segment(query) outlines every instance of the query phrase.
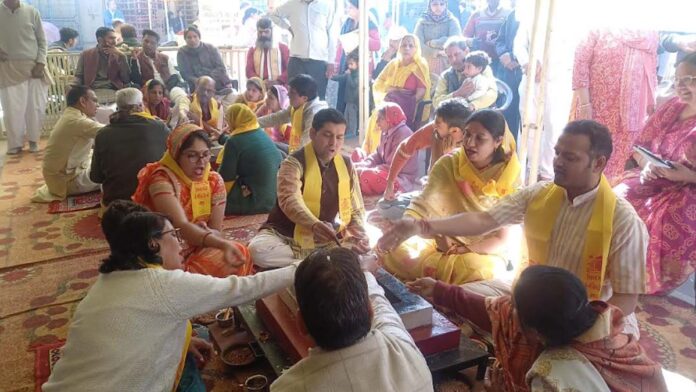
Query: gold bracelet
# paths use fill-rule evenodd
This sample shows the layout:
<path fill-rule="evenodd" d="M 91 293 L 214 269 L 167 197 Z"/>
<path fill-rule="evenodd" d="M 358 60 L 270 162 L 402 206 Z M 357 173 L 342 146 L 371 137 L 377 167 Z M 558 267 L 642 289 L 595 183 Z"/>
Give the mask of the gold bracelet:
<path fill-rule="evenodd" d="M 209 231 L 202 237 L 200 245 L 201 247 L 205 247 L 205 241 L 208 236 L 212 234 L 213 233 Z"/>

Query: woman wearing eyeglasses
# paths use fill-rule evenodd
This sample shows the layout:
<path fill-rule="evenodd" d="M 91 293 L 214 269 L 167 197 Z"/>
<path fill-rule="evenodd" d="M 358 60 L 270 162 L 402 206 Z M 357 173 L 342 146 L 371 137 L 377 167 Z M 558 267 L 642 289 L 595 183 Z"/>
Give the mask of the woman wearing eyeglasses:
<path fill-rule="evenodd" d="M 44 391 L 206 391 L 197 367 L 204 364 L 212 350 L 211 344 L 193 335 L 189 319 L 197 315 L 230 306 L 238 305 L 272 293 L 292 284 L 295 265 L 246 277 L 231 276 L 224 279 L 183 272 L 180 240 L 177 231 L 167 218 L 160 214 L 140 211 L 136 204 L 118 200 L 106 210 L 102 226 L 112 253 L 101 263 L 99 277 L 76 309 L 61 357 L 53 369 L 50 379 L 42 387 Z"/>
<path fill-rule="evenodd" d="M 444 52 L 444 45 L 449 37 L 461 35 L 461 27 L 458 20 L 455 17 L 448 9 L 446 0 L 429 0 L 427 9 L 416 23 L 414 33 L 419 39 L 422 44 L 423 56 L 428 62 L 430 71 L 438 75 L 448 67 L 448 62 L 446 54 Z"/>
<path fill-rule="evenodd" d="M 221 277 L 232 275 L 249 275 L 252 271 L 252 262 L 247 248 L 242 244 L 224 238 L 221 232 L 226 203 L 226 194 L 224 181 L 218 173 L 211 170 L 210 162 L 211 154 L 210 149 L 211 143 L 206 133 L 199 126 L 192 124 L 185 124 L 173 130 L 167 141 L 167 150 L 160 161 L 148 165 L 138 173 L 138 186 L 133 196 L 134 201 L 168 216 L 174 226 L 180 230 L 186 246 L 183 254 L 185 258 L 184 269 L 192 272 Z"/>
<path fill-rule="evenodd" d="M 623 182 L 617 189 L 626 192 L 625 197 L 634 207 L 646 224 L 650 235 L 647 254 L 647 269 L 648 273 L 647 294 L 666 294 L 683 283 L 694 270 L 696 249 L 696 213 L 693 209 L 696 204 L 696 53 L 685 56 L 677 65 L 674 85 L 677 95 L 662 106 L 648 120 L 638 139 L 637 144 L 670 161 L 675 168 L 662 168 L 654 166 L 637 153 L 633 155 L 638 167 L 624 173 Z"/>

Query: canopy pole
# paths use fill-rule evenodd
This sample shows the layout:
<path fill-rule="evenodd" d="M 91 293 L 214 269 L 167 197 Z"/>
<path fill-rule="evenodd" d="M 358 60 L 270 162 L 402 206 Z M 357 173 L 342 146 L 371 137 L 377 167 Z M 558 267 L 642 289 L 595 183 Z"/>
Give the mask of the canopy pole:
<path fill-rule="evenodd" d="M 546 23 L 546 29 L 544 45 L 543 60 L 540 78 L 539 95 L 537 100 L 536 117 L 536 126 L 534 130 L 533 149 L 531 153 L 531 158 L 528 184 L 530 185 L 537 182 L 540 158 L 541 150 L 541 138 L 542 132 L 548 132 L 549 130 L 543 130 L 545 110 L 546 92 L 547 81 L 545 77 L 549 66 L 549 49 L 552 30 L 552 23 L 555 10 L 555 0 L 549 0 Z"/>
<path fill-rule="evenodd" d="M 369 46 L 369 31 L 368 4 L 367 0 L 360 0 L 359 4 L 359 87 L 359 142 L 361 146 L 368 128 L 370 112 L 369 108 L 370 86 L 369 60 L 370 55 Z"/>
<path fill-rule="evenodd" d="M 534 15 L 530 40 L 530 52 L 527 73 L 527 83 L 525 87 L 526 91 L 522 114 L 522 128 L 519 140 L 519 158 L 522 168 L 521 175 L 526 184 L 527 170 L 527 163 L 528 141 L 530 129 L 530 117 L 529 110 L 532 105 L 534 86 L 534 82 L 536 74 L 536 65 L 537 61 L 536 44 L 539 27 L 540 16 L 541 0 L 535 0 L 535 4 Z"/>

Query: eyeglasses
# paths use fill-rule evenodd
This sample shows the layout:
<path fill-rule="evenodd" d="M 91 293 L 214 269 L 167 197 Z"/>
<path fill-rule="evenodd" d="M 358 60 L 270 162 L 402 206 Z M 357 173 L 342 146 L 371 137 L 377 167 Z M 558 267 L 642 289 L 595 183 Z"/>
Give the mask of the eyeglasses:
<path fill-rule="evenodd" d="M 162 232 L 161 231 L 161 236 L 163 236 L 170 233 L 173 233 L 173 235 L 177 240 L 179 243 L 183 242 L 183 239 L 181 235 L 181 230 L 180 228 L 177 228 L 170 230 Z"/>
<path fill-rule="evenodd" d="M 693 84 L 696 80 L 696 76 L 688 75 L 690 76 L 685 76 L 680 78 L 676 76 L 672 78 L 674 85 L 689 85 Z"/>
<path fill-rule="evenodd" d="M 190 152 L 185 153 L 185 158 L 191 163 L 196 163 L 200 161 L 204 161 L 205 162 L 210 160 L 211 156 L 210 150 L 202 153 Z"/>

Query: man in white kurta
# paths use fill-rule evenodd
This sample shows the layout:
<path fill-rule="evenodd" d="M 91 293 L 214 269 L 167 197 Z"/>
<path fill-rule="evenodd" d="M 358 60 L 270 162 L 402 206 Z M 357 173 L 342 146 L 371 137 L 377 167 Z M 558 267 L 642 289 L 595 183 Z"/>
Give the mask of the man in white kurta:
<path fill-rule="evenodd" d="M 612 150 L 610 133 L 606 127 L 593 121 L 576 121 L 568 124 L 556 144 L 556 157 L 554 161 L 554 183 L 564 189 L 564 196 L 557 213 L 548 213 L 546 218 L 553 221 L 546 260 L 541 262 L 547 265 L 562 268 L 581 276 L 587 262 L 583 257 L 589 224 L 600 189 L 602 172 Z M 611 235 L 608 251 L 605 277 L 602 281 L 598 298 L 621 308 L 625 316 L 624 332 L 639 337 L 637 321 L 634 311 L 639 295 L 645 293 L 646 261 L 648 234 L 645 225 L 629 202 L 617 196 L 613 214 Z M 498 203 L 486 212 L 469 212 L 438 220 L 427 220 L 425 226 L 406 220 L 399 221 L 380 241 L 380 249 L 391 250 L 394 244 L 414 234 L 431 235 L 459 235 L 468 236 L 481 235 L 506 226 L 517 224 L 530 225 L 529 207 L 539 194 L 550 186 L 550 182 L 540 182 L 502 198 Z M 485 296 L 509 295 L 512 281 L 495 279 L 464 284 L 463 288 Z M 427 234 L 422 228 L 427 227 Z"/>
<path fill-rule="evenodd" d="M 300 311 L 301 324 L 306 326 L 309 333 L 317 343 L 317 347 L 310 348 L 308 355 L 283 373 L 271 386 L 271 391 L 295 392 L 314 391 L 356 392 L 361 391 L 393 391 L 424 392 L 433 390 L 432 378 L 426 362 L 398 315 L 385 296 L 384 291 L 370 272 L 360 272 L 356 254 L 346 258 L 348 252 L 345 248 L 317 251 L 304 260 L 295 274 L 295 291 Z M 324 306 L 329 304 L 337 306 L 326 309 L 333 309 L 334 314 L 327 317 L 318 314 Z M 332 298 L 317 298 L 315 306 L 305 306 L 321 293 Z M 327 341 L 340 348 L 328 348 L 323 346 Z M 348 282 L 343 285 L 336 282 Z"/>
<path fill-rule="evenodd" d="M 42 166 L 42 170 L 45 184 L 37 190 L 32 198 L 33 202 L 49 202 L 55 200 L 62 200 L 69 196 L 98 190 L 100 186 L 90 180 L 89 175 L 92 148 L 96 134 L 104 125 L 92 119 L 97 113 L 98 99 L 94 91 L 84 86 L 75 86 L 67 94 L 67 107 L 51 132 L 46 148 Z"/>
<path fill-rule="evenodd" d="M 8 155 L 19 154 L 23 148 L 25 135 L 28 139 L 31 152 L 37 152 L 39 139 L 45 112 L 48 88 L 50 80 L 45 70 L 47 46 L 39 12 L 33 7 L 16 0 L 4 0 L 0 5 L 0 104 L 3 110 L 4 127 L 8 140 Z"/>

